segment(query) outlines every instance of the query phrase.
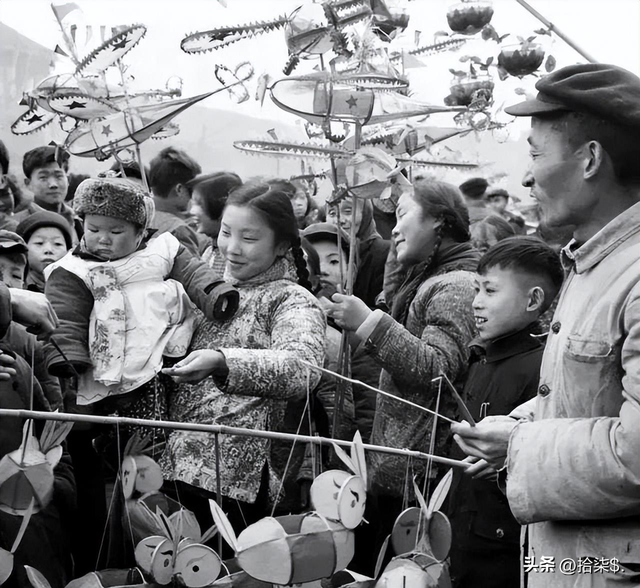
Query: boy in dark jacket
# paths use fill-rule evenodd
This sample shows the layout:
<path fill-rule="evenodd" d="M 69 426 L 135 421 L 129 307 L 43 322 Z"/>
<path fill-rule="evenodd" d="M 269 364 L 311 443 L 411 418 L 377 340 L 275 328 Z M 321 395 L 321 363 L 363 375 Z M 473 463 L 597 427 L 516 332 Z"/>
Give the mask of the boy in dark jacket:
<path fill-rule="evenodd" d="M 476 295 L 473 306 L 478 335 L 471 343 L 470 365 L 463 396 L 472 415 L 478 420 L 490 415 L 504 415 L 536 395 L 543 347 L 531 333 L 537 319 L 552 303 L 562 283 L 563 273 L 559 257 L 548 245 L 534 237 L 512 237 L 499 242 L 482 257 L 478 265 Z M 451 558 L 452 579 L 455 588 L 501 588 L 520 585 L 520 526 L 512 516 L 506 498 L 498 487 L 493 470 L 486 469 L 474 478 L 459 471 L 454 471 L 454 483 L 450 501 L 450 515 L 454 536 Z"/>

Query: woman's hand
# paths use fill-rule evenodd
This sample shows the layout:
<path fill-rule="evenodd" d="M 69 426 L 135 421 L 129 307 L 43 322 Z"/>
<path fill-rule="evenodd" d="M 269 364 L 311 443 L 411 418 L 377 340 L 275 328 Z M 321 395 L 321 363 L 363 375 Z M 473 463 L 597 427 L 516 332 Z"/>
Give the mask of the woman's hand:
<path fill-rule="evenodd" d="M 223 354 L 219 351 L 203 349 L 191 352 L 187 357 L 176 364 L 174 367 L 161 369 L 163 374 L 173 377 L 176 382 L 195 384 L 200 382 L 210 376 L 216 371 L 226 366 L 226 361 Z"/>
<path fill-rule="evenodd" d="M 332 296 L 333 304 L 329 307 L 328 315 L 333 318 L 339 326 L 348 331 L 356 331 L 372 312 L 364 302 L 355 296 L 348 296 L 337 293 Z"/>
<path fill-rule="evenodd" d="M 9 380 L 16 375 L 16 371 L 13 367 L 16 361 L 12 356 L 4 353 L 0 350 L 0 381 L 5 381 Z"/>

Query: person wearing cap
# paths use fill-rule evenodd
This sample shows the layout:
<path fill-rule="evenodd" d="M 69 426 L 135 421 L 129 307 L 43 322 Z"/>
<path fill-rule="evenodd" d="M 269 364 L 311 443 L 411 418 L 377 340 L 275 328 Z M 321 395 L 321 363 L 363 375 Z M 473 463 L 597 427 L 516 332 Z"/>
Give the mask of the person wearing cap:
<path fill-rule="evenodd" d="M 532 116 L 529 140 L 532 162 L 522 182 L 540 206 L 542 222 L 551 227 L 574 226 L 573 239 L 562 251 L 562 261 L 567 273 L 547 341 L 536 399 L 507 416 L 487 419 L 472 427 L 465 423 L 451 426 L 456 439 L 467 454 L 481 460 L 469 469 L 471 476 L 490 465 L 506 480 L 506 493 L 512 513 L 520 523 L 528 525 L 529 558 L 538 558 L 528 576 L 528 587 L 636 586 L 640 584 L 640 369 L 640 155 L 640 77 L 615 65 L 583 64 L 565 67 L 537 81 L 538 97 L 504 110 L 515 116 Z M 605 562 L 598 573 L 562 574 L 559 563 L 568 559 L 577 562 Z M 540 557 L 554 558 L 555 569 L 540 572 Z"/>
<path fill-rule="evenodd" d="M 525 234 L 525 222 L 522 216 L 507 209 L 510 197 L 509 192 L 501 188 L 489 188 L 486 193 L 486 198 L 489 209 L 496 215 L 509 222 L 515 233 L 521 235 Z"/>
<path fill-rule="evenodd" d="M 30 215 L 19 224 L 15 231 L 24 239 L 28 247 L 28 272 L 25 283 L 28 289 L 39 292 L 44 292 L 44 277 L 43 272 L 46 267 L 62 258 L 72 246 L 73 233 L 65 218 L 56 213 L 43 210 Z"/>

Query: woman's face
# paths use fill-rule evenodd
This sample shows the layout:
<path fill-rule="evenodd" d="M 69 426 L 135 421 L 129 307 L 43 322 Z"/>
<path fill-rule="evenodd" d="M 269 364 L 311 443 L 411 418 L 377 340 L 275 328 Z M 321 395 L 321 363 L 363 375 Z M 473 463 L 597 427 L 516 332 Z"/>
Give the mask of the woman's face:
<path fill-rule="evenodd" d="M 241 281 L 245 281 L 262 273 L 272 266 L 278 257 L 283 257 L 288 248 L 288 243 L 278 243 L 274 232 L 267 224 L 261 214 L 249 207 L 230 205 L 225 208 L 221 221 L 220 232 L 218 238 L 218 246 L 226 261 L 226 267 L 233 278 Z"/>
<path fill-rule="evenodd" d="M 214 239 L 217 239 L 220 229 L 220 219 L 214 219 L 208 216 L 203 205 L 203 198 L 198 188 L 195 188 L 192 195 L 189 212 L 193 216 L 197 219 L 198 225 L 198 231 Z"/>
<path fill-rule="evenodd" d="M 398 261 L 404 265 L 426 261 L 431 255 L 437 240 L 439 221 L 430 216 L 423 215 L 422 209 L 413 196 L 406 193 L 400 197 L 396 211 L 397 222 L 392 232 L 392 236 L 396 249 Z"/>
<path fill-rule="evenodd" d="M 364 202 L 358 199 L 355 211 L 353 210 L 352 198 L 346 198 L 340 202 L 338 206 L 333 205 L 327 206 L 327 221 L 334 225 L 339 225 L 349 235 L 353 224 L 355 224 L 356 233 L 359 229 L 362 221 Z M 339 223 L 338 220 L 338 207 L 339 209 Z"/>

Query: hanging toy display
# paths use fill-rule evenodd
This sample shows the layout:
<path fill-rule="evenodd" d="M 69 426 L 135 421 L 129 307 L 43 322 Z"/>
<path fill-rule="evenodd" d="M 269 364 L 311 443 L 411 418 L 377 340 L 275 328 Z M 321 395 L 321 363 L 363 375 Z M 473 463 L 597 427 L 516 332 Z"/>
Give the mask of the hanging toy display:
<path fill-rule="evenodd" d="M 481 31 L 483 27 L 490 23 L 494 12 L 491 0 L 462 0 L 452 5 L 447 12 L 447 21 L 452 31 L 467 35 L 473 35 Z"/>

